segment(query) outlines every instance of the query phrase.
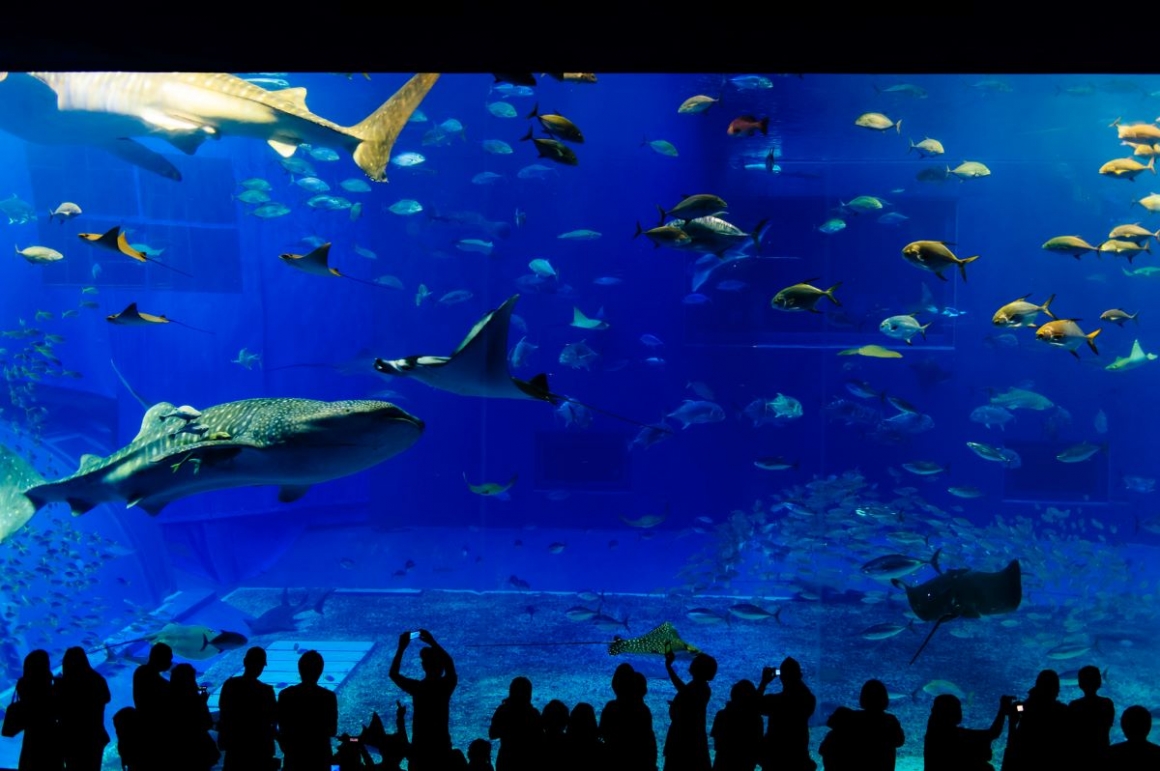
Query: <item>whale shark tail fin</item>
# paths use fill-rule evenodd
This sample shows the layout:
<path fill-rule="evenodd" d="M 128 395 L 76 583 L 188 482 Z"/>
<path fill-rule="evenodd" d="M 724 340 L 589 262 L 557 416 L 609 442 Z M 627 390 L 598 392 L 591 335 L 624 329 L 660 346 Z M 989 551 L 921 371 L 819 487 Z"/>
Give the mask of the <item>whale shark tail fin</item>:
<path fill-rule="evenodd" d="M 439 73 L 419 73 L 414 76 L 382 105 L 365 119 L 351 128 L 351 132 L 361 140 L 353 154 L 356 163 L 371 180 L 382 182 L 387 181 L 385 171 L 393 145 L 399 134 L 439 76 Z"/>

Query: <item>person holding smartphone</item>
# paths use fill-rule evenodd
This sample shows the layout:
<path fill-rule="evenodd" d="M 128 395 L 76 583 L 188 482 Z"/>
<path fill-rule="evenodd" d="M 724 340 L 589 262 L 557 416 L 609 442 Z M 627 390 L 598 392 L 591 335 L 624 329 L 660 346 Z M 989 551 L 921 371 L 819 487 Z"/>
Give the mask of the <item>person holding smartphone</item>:
<path fill-rule="evenodd" d="M 809 721 L 816 708 L 816 697 L 804 682 L 801 666 L 797 660 L 787 656 L 778 667 L 764 667 L 758 689 L 759 713 L 768 717 L 768 723 L 762 747 L 760 763 L 763 769 L 777 769 L 781 771 L 815 771 L 817 765 L 809 755 Z M 782 683 L 781 693 L 765 694 L 766 688 L 777 677 Z"/>
<path fill-rule="evenodd" d="M 453 660 L 428 630 L 421 629 L 416 632 L 406 631 L 400 634 L 397 649 L 389 670 L 389 677 L 398 687 L 412 697 L 412 714 L 411 747 L 408 762 L 408 771 L 444 771 L 452 748 L 449 725 L 450 719 L 450 698 L 457 685 L 458 679 Z M 424 676 L 420 680 L 401 675 L 402 658 L 408 646 L 416 639 L 425 644 L 419 655 Z"/>
<path fill-rule="evenodd" d="M 1070 724 L 1067 706 L 1058 700 L 1061 685 L 1056 670 L 1046 669 L 1041 671 L 1025 702 L 1014 702 L 1012 710 L 1008 714 L 1008 739 L 1001 767 L 1002 771 L 1032 771 L 1068 768 L 1072 744 L 1069 732 Z"/>
<path fill-rule="evenodd" d="M 992 744 L 1002 733 L 1004 722 L 1015 703 L 1014 696 L 1001 696 L 997 713 L 989 729 L 969 729 L 960 725 L 963 718 L 961 700 L 953 694 L 945 693 L 935 697 L 928 720 L 924 743 L 924 771 L 992 771 Z"/>

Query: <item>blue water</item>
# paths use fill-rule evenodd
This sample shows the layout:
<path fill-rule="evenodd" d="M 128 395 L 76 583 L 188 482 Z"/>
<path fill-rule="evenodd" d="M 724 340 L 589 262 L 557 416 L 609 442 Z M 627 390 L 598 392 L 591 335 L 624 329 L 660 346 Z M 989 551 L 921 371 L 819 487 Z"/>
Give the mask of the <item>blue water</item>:
<path fill-rule="evenodd" d="M 34 647 L 92 646 L 125 630 L 125 602 L 152 609 L 179 590 L 225 597 L 237 587 L 330 587 L 671 593 L 695 608 L 708 593 L 767 605 L 894 597 L 894 619 L 906 623 L 899 591 L 858 571 L 869 558 L 899 551 L 925 560 L 942 547 L 941 567 L 997 571 L 1011 559 L 1023 560 L 1025 605 L 1048 621 L 1025 643 L 1029 665 L 994 684 L 995 695 L 1029 686 L 1038 667 L 1088 664 L 1043 657 L 1056 643 L 1122 624 L 1147 637 L 1138 620 L 1153 603 L 1154 493 L 1130 488 L 1124 478 L 1155 476 L 1153 395 L 1160 366 L 1113 373 L 1104 368 L 1138 341 L 1147 353 L 1160 348 L 1151 326 L 1152 277 L 1124 275 L 1156 259 L 1060 255 L 1041 248 L 1052 236 L 1077 235 L 1098 246 L 1115 225 L 1138 222 L 1155 231 L 1160 219 L 1134 202 L 1160 186 L 1148 170 L 1132 181 L 1099 175 L 1105 161 L 1131 155 L 1110 124 L 1150 121 L 1160 109 L 1160 78 L 1117 76 L 776 76 L 767 88 L 743 89 L 723 75 L 599 75 L 596 84 L 540 78 L 532 96 L 503 96 L 487 74 L 445 74 L 419 107 L 428 120 L 406 125 L 392 151 L 426 156 L 418 167 L 388 166 L 389 183 L 347 193 L 338 183 L 365 177 L 344 150 L 331 162 L 298 150 L 335 194 L 361 205 L 361 212 L 316 210 L 264 142 L 225 136 L 187 156 L 156 137 L 142 140 L 181 170 L 183 181 L 166 180 L 87 147 L 45 147 L 0 135 L 5 194 L 31 205 L 37 219 L 0 225 L 20 248 L 37 243 L 63 252 L 61 262 L 35 266 L 14 255 L 0 271 L 0 329 L 41 331 L 0 340 L 12 404 L 2 406 L 8 439 L 50 480 L 73 472 L 82 453 L 109 454 L 137 434 L 144 410 L 109 364 L 146 400 L 200 408 L 260 396 L 390 400 L 426 422 L 417 444 L 373 469 L 317 485 L 298 501 L 280 504 L 273 488 L 237 488 L 177 500 L 156 518 L 114 502 L 70 521 L 64 509 L 43 510 L 14 539 L 54 566 L 69 532 L 97 533 L 118 547 L 71 588 L 38 578 L 0 592 L 117 609 L 92 629 L 42 633 L 46 612 L 68 624 L 69 610 L 16 603 L 14 657 Z M 599 409 L 581 429 L 541 401 L 468 398 L 374 372 L 373 359 L 450 354 L 481 317 L 514 295 L 526 331 L 512 327 L 509 349 L 524 337 L 538 347 L 516 377 L 546 373 L 552 391 Z M 716 193 L 729 204 L 722 218 L 761 240 L 695 290 L 690 273 L 699 255 L 632 236 L 689 194 Z M 314 113 L 344 126 L 359 122 L 404 83 L 405 75 L 292 74 Z M 1100 336 L 1073 355 L 1036 339 L 1033 329 L 996 329 L 990 319 L 999 306 L 1027 295 Z M 582 128 L 575 167 L 540 158 L 526 135 L 534 105 Z M 1002 431 L 970 421 L 971 411 L 1012 386 L 1045 395 L 1055 408 L 1018 411 Z M 725 419 L 679 428 L 651 447 L 631 446 L 642 424 L 657 424 L 686 400 L 712 401 Z M 979 259 L 943 280 L 902 260 L 902 246 L 919 239 L 947 241 L 956 255 Z M 886 401 L 853 395 L 845 384 L 854 378 L 913 405 L 933 423 L 922 433 L 885 435 L 880 423 L 899 412 Z M 115 225 L 190 277 L 90 246 L 76 237 Z M 309 253 L 308 236 L 331 242 L 330 266 L 363 282 L 393 275 L 401 289 L 294 271 L 278 255 Z M 837 290 L 812 313 L 784 313 L 769 306 L 775 292 L 802 281 Z M 934 308 L 916 316 L 931 326 L 908 346 L 877 331 L 882 319 L 914 310 L 926 285 Z M 250 178 L 266 179 L 289 214 L 263 220 L 237 197 Z M 746 407 L 783 394 L 801 402 L 801 417 L 755 427 Z M 122 327 L 103 320 L 132 303 L 187 326 Z M 893 225 L 839 208 L 858 196 L 876 196 L 906 218 Z M 919 171 L 981 161 L 992 173 L 980 179 L 919 182 Z M 856 471 L 862 479 L 853 495 L 807 493 L 806 484 Z M 965 445 L 969 440 L 1018 450 L 1021 468 L 984 461 Z M 599 355 L 586 370 L 560 363 L 561 350 L 582 340 Z M 768 135 L 729 136 L 729 122 L 740 116 L 769 117 Z M 893 506 L 900 516 L 868 526 L 855 510 L 870 500 Z M 48 372 L 26 370 L 45 334 L 59 335 Z M 1082 441 L 1107 446 L 1082 463 L 1062 464 L 1053 456 Z M 899 130 L 869 131 L 853 121 L 870 110 L 901 122 Z M 893 348 L 900 360 L 836 355 L 870 343 Z M 721 99 L 703 114 L 678 114 L 677 107 L 695 93 Z M 930 136 L 943 142 L 945 156 L 920 160 L 908 146 Z M 548 259 L 559 280 L 529 283 L 529 261 Z M 514 479 L 504 496 L 478 497 L 466 485 Z M 424 143 L 426 133 L 450 118 L 464 127 L 438 144 Z M 63 200 L 80 204 L 82 215 L 61 225 L 47 216 Z M 572 328 L 573 308 L 609 323 L 604 331 Z M 1142 316 L 1121 328 L 1098 319 L 1113 306 Z M 1123 639 L 1092 650 L 1092 663 L 1127 654 Z M 948 468 L 931 478 L 903 470 L 913 460 Z M 764 456 L 782 456 L 793 468 L 773 472 L 753 465 Z M 918 639 L 906 634 L 893 657 L 903 668 Z M 838 399 L 857 406 L 869 417 L 848 426 Z M 457 248 L 462 238 L 490 241 L 490 255 Z M 405 198 L 424 210 L 404 217 L 386 209 Z M 914 531 L 926 540 L 901 546 L 886 535 Z M 956 643 L 985 658 L 986 636 Z M 927 96 L 877 91 L 906 81 Z M 504 140 L 512 154 L 486 153 L 483 140 Z M 645 142 L 672 142 L 678 157 L 662 156 Z M 979 498 L 957 499 L 946 488 L 971 485 Z M 496 117 L 487 104 L 510 103 L 516 117 Z M 545 166 L 544 179 L 518 178 L 532 163 Z M 558 237 L 581 228 L 601 234 L 586 241 Z M 834 216 L 847 223 L 837 234 L 817 230 Z M 250 369 L 236 362 L 241 349 L 261 356 Z M 651 528 L 626 525 L 648 514 L 663 518 Z M 472 293 L 463 303 L 439 302 L 456 289 Z M 500 176 L 488 185 L 472 182 L 481 171 Z M 908 583 L 934 577 L 921 566 Z"/>

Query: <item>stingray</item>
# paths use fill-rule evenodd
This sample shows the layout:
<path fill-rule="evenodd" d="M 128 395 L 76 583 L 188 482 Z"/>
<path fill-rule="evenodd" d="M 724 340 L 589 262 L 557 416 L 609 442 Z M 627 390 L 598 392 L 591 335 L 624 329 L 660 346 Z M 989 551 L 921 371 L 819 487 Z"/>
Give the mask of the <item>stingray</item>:
<path fill-rule="evenodd" d="M 163 315 L 157 315 L 140 312 L 137 307 L 137 303 L 131 303 L 120 313 L 108 315 L 107 320 L 111 323 L 123 326 L 145 326 L 171 323 L 204 333 L 213 334 L 208 330 L 203 329 L 170 319 Z"/>
<path fill-rule="evenodd" d="M 144 642 L 152 644 L 165 643 L 170 646 L 175 654 L 187 659 L 202 660 L 210 658 L 222 652 L 243 647 L 248 643 L 248 638 L 240 633 L 222 630 L 215 630 L 202 625 L 187 625 L 174 622 L 170 622 L 157 632 L 150 633 L 141 638 L 119 641 L 105 645 L 106 649 Z"/>
<path fill-rule="evenodd" d="M 181 274 L 192 278 L 191 275 L 130 246 L 125 235 L 118 226 L 114 226 L 104 234 L 88 233 L 77 234 L 81 239 L 100 247 L 126 255 L 140 262 L 151 262 L 162 266 Z"/>
<path fill-rule="evenodd" d="M 327 242 L 322 244 L 307 254 L 281 253 L 280 257 L 284 263 L 299 270 L 312 275 L 339 277 L 380 288 L 384 286 L 375 282 L 348 276 L 329 266 L 328 260 L 331 243 Z"/>
<path fill-rule="evenodd" d="M 905 590 L 911 609 L 918 619 L 937 622 L 910 661 L 912 665 L 941 624 L 957 618 L 973 618 L 1012 612 L 1018 608 L 1022 600 L 1021 571 L 1018 560 L 1013 560 L 1003 569 L 994 573 L 963 568 L 946 571 L 932 579 L 916 586 L 908 586 L 896 578 L 891 581 L 892 585 Z"/>
<path fill-rule="evenodd" d="M 434 388 L 465 396 L 544 401 L 558 407 L 562 402 L 570 402 L 639 426 L 647 425 L 550 391 L 546 374 L 541 373 L 526 381 L 510 375 L 508 355 L 508 338 L 513 308 L 520 296 L 516 294 L 507 299 L 500 307 L 485 314 L 474 326 L 450 356 L 414 355 L 392 360 L 377 358 L 374 362 L 374 370 L 385 375 L 413 378 Z"/>
<path fill-rule="evenodd" d="M 627 639 L 616 636 L 608 648 L 609 655 L 616 655 L 622 653 L 653 653 L 663 655 L 669 651 L 687 651 L 695 655 L 701 652 L 698 648 L 682 640 L 672 623 L 666 621 L 644 635 Z"/>

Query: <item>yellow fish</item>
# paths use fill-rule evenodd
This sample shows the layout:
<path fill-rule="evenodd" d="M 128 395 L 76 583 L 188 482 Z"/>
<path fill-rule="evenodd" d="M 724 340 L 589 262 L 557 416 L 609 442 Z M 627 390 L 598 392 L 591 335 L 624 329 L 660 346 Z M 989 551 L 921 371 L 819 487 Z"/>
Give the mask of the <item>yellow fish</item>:
<path fill-rule="evenodd" d="M 1101 329 L 1097 329 L 1091 333 L 1084 333 L 1077 323 L 1078 319 L 1057 319 L 1040 326 L 1036 333 L 1036 338 L 1051 345 L 1066 348 L 1078 359 L 1079 355 L 1077 349 L 1081 344 L 1086 342 L 1095 355 L 1100 354 L 1094 342 L 1095 337 L 1100 334 Z"/>
<path fill-rule="evenodd" d="M 966 281 L 966 265 L 978 259 L 979 254 L 961 259 L 955 256 L 947 247 L 947 243 L 935 240 L 919 240 L 906 245 L 902 251 L 902 256 L 906 261 L 919 268 L 935 273 L 940 280 L 947 281 L 943 273 L 948 266 L 955 265 L 959 267 L 963 280 Z"/>
<path fill-rule="evenodd" d="M 902 358 L 902 353 L 877 345 L 872 344 L 862 346 L 857 348 L 847 349 L 839 352 L 838 355 L 858 355 L 876 358 Z"/>

